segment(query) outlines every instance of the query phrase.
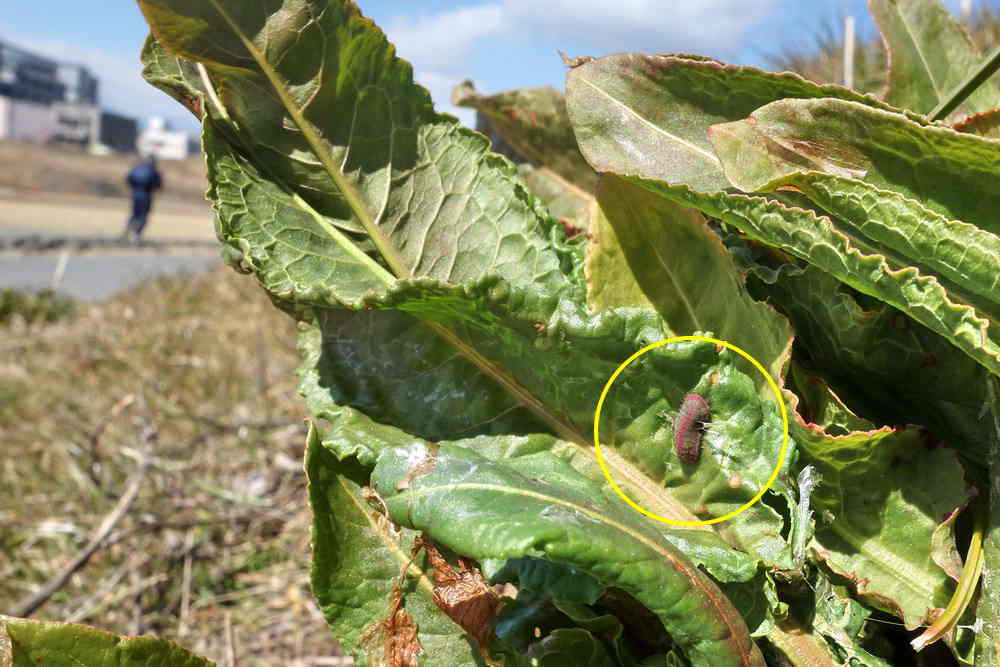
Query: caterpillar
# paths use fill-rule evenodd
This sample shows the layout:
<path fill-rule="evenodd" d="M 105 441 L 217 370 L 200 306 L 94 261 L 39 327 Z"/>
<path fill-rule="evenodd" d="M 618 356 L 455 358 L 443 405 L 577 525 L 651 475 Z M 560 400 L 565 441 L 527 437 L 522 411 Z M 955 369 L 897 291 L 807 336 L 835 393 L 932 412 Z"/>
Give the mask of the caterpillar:
<path fill-rule="evenodd" d="M 706 400 L 698 394 L 688 394 L 684 398 L 675 421 L 675 432 L 674 439 L 677 456 L 683 463 L 690 464 L 696 463 L 699 459 L 701 450 L 700 446 L 705 422 L 709 418 L 710 407 Z"/>

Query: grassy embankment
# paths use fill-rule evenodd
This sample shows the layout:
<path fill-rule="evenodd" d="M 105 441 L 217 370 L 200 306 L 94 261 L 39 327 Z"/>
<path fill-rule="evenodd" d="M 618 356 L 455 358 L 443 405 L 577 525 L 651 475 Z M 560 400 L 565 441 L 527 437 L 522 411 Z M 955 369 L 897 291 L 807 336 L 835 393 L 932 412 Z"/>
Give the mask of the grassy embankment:
<path fill-rule="evenodd" d="M 150 460 L 135 500 L 91 558 L 32 615 L 36 618 L 79 621 L 121 633 L 151 633 L 174 640 L 225 665 L 230 651 L 241 665 L 332 664 L 304 658 L 335 655 L 337 650 L 308 588 L 309 519 L 301 459 L 304 439 L 303 408 L 295 390 L 294 322 L 276 310 L 252 281 L 226 268 L 200 277 L 161 280 L 53 322 L 29 324 L 16 315 L 0 331 L 0 483 L 0 611 L 9 613 L 75 558 L 136 476 L 146 449 Z"/>

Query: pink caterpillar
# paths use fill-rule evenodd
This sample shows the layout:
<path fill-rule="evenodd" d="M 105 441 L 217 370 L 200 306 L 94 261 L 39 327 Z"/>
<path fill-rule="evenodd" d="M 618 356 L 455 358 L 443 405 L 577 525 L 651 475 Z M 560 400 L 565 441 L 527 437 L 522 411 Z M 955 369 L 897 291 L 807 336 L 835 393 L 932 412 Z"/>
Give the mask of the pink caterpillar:
<path fill-rule="evenodd" d="M 696 463 L 700 457 L 700 448 L 704 427 L 704 422 L 709 418 L 710 407 L 703 397 L 697 394 L 688 394 L 684 398 L 675 421 L 675 433 L 674 437 L 675 447 L 678 457 L 683 463 L 690 464 Z"/>

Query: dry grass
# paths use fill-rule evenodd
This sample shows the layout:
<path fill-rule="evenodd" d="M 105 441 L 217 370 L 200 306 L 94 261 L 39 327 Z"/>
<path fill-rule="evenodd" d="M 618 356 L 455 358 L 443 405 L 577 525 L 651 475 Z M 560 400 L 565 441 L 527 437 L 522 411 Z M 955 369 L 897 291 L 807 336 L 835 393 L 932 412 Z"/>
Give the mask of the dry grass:
<path fill-rule="evenodd" d="M 779 52 L 766 55 L 770 68 L 776 71 L 794 71 L 811 80 L 822 83 L 843 83 L 843 59 L 844 19 L 843 14 L 836 17 L 828 17 L 813 28 L 805 27 L 801 38 L 789 40 Z M 885 85 L 886 56 L 884 44 L 877 32 L 858 35 L 855 49 L 854 88 L 858 91 L 875 94 L 881 94 Z M 1000 5 L 994 0 L 979 2 L 966 27 L 976 45 L 985 54 L 1000 42 Z"/>
<path fill-rule="evenodd" d="M 16 190 L 66 194 L 79 194 L 118 197 L 128 196 L 129 191 L 124 179 L 129 169 L 138 160 L 136 156 L 120 155 L 96 156 L 72 147 L 46 146 L 20 141 L 0 141 L 0 188 L 12 188 Z M 165 186 L 161 193 L 162 198 L 199 204 L 203 204 L 206 185 L 206 167 L 203 155 L 194 155 L 184 160 L 170 161 L 164 160 L 159 163 Z"/>
<path fill-rule="evenodd" d="M 110 512 L 137 469 L 145 439 L 153 452 L 136 500 L 97 551 L 33 616 L 41 619 L 74 620 L 121 633 L 149 633 L 172 639 L 222 664 L 259 665 L 324 665 L 339 652 L 308 589 L 309 514 L 301 463 L 304 440 L 304 410 L 295 390 L 294 323 L 274 308 L 252 280 L 222 268 L 203 277 L 164 279 L 82 311 L 76 317 L 41 326 L 21 323 L 0 331 L 0 433 L 4 445 L 0 456 L 0 613 L 10 610 L 52 578 L 81 551 L 104 516 Z"/>

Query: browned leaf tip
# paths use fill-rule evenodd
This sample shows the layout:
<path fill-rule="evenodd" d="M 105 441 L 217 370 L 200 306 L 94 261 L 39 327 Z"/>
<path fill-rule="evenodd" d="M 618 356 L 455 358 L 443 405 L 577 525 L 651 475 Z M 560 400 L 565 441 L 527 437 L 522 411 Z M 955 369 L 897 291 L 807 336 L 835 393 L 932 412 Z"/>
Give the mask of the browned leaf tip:
<path fill-rule="evenodd" d="M 559 55 L 566 66 L 572 69 L 578 67 L 594 60 L 594 58 L 589 56 L 573 57 L 569 57 L 563 52 L 559 50 Z"/>
<path fill-rule="evenodd" d="M 403 599 L 399 581 L 392 589 L 388 613 L 385 618 L 366 629 L 361 638 L 362 649 L 372 664 L 383 664 L 389 667 L 418 667 L 418 655 L 424 653 L 418 637 L 417 626 L 412 617 L 403 606 Z"/>
<path fill-rule="evenodd" d="M 431 565 L 435 588 L 433 595 L 434 602 L 439 608 L 478 642 L 481 647 L 485 647 L 491 637 L 500 602 L 499 598 L 478 569 L 470 565 L 463 559 L 459 559 L 460 569 L 457 570 L 450 565 L 425 535 L 415 539 L 412 552 L 414 556 L 422 547 L 426 551 Z"/>

